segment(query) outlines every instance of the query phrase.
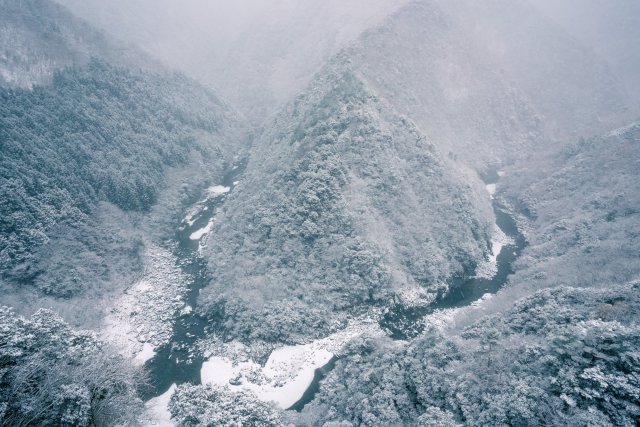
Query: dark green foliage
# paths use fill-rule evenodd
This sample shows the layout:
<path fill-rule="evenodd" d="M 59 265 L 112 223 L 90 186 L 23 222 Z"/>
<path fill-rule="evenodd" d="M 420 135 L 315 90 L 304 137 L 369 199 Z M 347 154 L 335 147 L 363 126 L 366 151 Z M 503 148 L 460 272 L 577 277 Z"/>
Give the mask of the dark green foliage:
<path fill-rule="evenodd" d="M 469 425 L 616 425 L 633 426 L 640 415 L 640 360 L 637 353 L 640 348 L 639 303 L 640 284 L 636 283 L 607 290 L 562 288 L 541 291 L 518 302 L 508 312 L 483 318 L 459 335 L 445 336 L 433 330 L 406 346 L 370 341 L 352 345 L 323 385 L 318 399 L 306 410 L 306 419 L 316 418 L 312 425 L 321 425 L 325 421 L 347 420 L 358 425 L 415 425 L 419 418 L 421 423 L 433 422 L 439 417 Z M 433 407 L 438 408 L 439 414 L 433 414 Z"/>
<path fill-rule="evenodd" d="M 5 307 L 0 307 L 0 425 L 14 427 L 31 425 L 50 426 L 85 426 L 134 425 L 143 407 L 136 390 L 142 378 L 141 372 L 132 368 L 120 357 L 112 353 L 98 341 L 92 332 L 75 332 L 58 316 L 47 310 L 40 310 L 30 319 L 19 317 Z"/>
<path fill-rule="evenodd" d="M 36 279 L 34 250 L 48 241 L 48 234 L 54 226 L 64 223 L 76 228 L 89 223 L 99 201 L 109 201 L 125 211 L 146 212 L 153 206 L 166 183 L 165 174 L 168 168 L 187 164 L 192 154 L 197 151 L 206 161 L 221 156 L 219 146 L 201 136 L 217 134 L 224 125 L 225 107 L 204 89 L 177 75 L 154 75 L 129 71 L 94 60 L 86 68 L 65 70 L 56 74 L 52 86 L 35 87 L 32 91 L 0 89 L 0 266 L 0 275 L 19 281 Z M 74 290 L 56 290 L 46 287 L 45 292 L 66 294 Z"/>

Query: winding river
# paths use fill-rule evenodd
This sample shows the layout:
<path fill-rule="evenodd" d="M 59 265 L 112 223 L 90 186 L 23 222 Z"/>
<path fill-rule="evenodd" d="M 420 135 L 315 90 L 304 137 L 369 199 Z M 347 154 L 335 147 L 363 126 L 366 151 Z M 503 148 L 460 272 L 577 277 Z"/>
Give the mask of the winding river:
<path fill-rule="evenodd" d="M 242 162 L 226 171 L 221 184 L 221 192 L 215 197 L 210 197 L 201 202 L 197 211 L 187 222 L 183 222 L 176 234 L 177 245 L 174 251 L 184 272 L 190 279 L 186 301 L 189 308 L 180 315 L 175 323 L 171 342 L 157 349 L 155 356 L 144 365 L 150 375 L 150 385 L 143 393 L 143 397 L 147 400 L 165 393 L 173 384 L 190 383 L 201 384 L 201 373 L 204 357 L 195 348 L 197 340 L 205 335 L 207 324 L 212 320 L 201 317 L 195 309 L 199 292 L 211 281 L 206 262 L 198 253 L 200 232 L 210 228 L 217 209 L 221 207 L 227 194 L 233 190 L 247 163 Z M 507 208 L 494 198 L 493 205 L 497 226 L 514 242 L 503 246 L 497 257 L 497 273 L 491 278 L 472 278 L 450 282 L 450 291 L 429 305 L 408 307 L 397 304 L 388 307 L 378 324 L 394 339 L 403 340 L 411 339 L 421 333 L 424 328 L 423 318 L 436 310 L 467 306 L 483 297 L 486 293 L 493 294 L 503 287 L 512 271 L 512 265 L 526 245 L 526 240 L 518 230 L 515 220 Z M 334 357 L 326 365 L 316 369 L 313 380 L 299 400 L 288 409 L 300 411 L 305 405 L 313 400 L 320 387 L 321 382 L 336 364 L 338 358 Z M 495 184 L 499 178 L 496 172 L 484 179 L 487 185 Z"/>
<path fill-rule="evenodd" d="M 504 245 L 497 256 L 497 272 L 492 278 L 471 278 L 454 283 L 450 283 L 450 291 L 429 305 L 408 307 L 397 304 L 390 307 L 379 321 L 381 327 L 389 333 L 392 339 L 403 340 L 414 338 L 424 330 L 423 318 L 436 310 L 455 308 L 467 306 L 480 299 L 486 294 L 496 294 L 506 283 L 509 275 L 513 273 L 512 264 L 519 256 L 527 243 L 525 238 L 519 230 L 512 214 L 499 200 L 492 198 L 492 204 L 496 220 L 496 225 L 510 238 L 513 243 Z M 303 409 L 306 404 L 311 402 L 320 388 L 320 383 L 335 366 L 338 358 L 334 357 L 330 362 L 315 371 L 314 379 L 302 397 L 288 409 L 299 411 Z M 487 175 L 484 179 L 485 184 L 489 185 L 498 183 L 499 175 L 496 171 Z"/>
<path fill-rule="evenodd" d="M 224 175 L 220 186 L 225 190 L 216 197 L 207 198 L 193 215 L 188 223 L 183 222 L 176 232 L 177 244 L 174 251 L 182 270 L 190 279 L 185 300 L 188 309 L 179 316 L 175 322 L 171 341 L 156 350 L 155 356 L 144 364 L 149 376 L 150 383 L 142 392 L 143 399 L 147 400 L 165 393 L 174 384 L 189 383 L 200 384 L 200 373 L 204 358 L 195 348 L 196 341 L 205 335 L 205 329 L 210 319 L 205 319 L 195 310 L 199 293 L 211 280 L 206 261 L 198 254 L 199 240 L 192 238 L 194 233 L 198 233 L 209 227 L 215 216 L 216 212 L 224 203 L 227 194 L 233 190 L 246 166 L 246 159 L 228 168 Z"/>

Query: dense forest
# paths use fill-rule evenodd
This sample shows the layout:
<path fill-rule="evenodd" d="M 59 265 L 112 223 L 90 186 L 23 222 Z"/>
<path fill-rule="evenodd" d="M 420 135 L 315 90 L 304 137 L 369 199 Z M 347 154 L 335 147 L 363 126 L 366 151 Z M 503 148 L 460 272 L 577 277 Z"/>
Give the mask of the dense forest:
<path fill-rule="evenodd" d="M 221 171 L 224 150 L 218 136 L 234 123 L 226 123 L 227 107 L 183 77 L 171 75 L 152 75 L 124 70 L 94 59 L 86 68 L 64 70 L 56 74 L 50 86 L 36 86 L 33 90 L 15 89 L 0 89 L 0 145 L 3 155 L 0 161 L 0 239 L 2 246 L 0 269 L 2 276 L 16 283 L 33 283 L 44 292 L 67 297 L 92 285 L 92 281 L 110 273 L 101 259 L 101 253 L 130 264 L 141 246 L 134 236 L 112 236 L 96 225 L 93 215 L 102 202 L 108 202 L 127 212 L 148 212 L 157 201 L 159 193 L 167 186 L 165 176 L 168 169 L 187 165 L 198 158 Z M 42 271 L 44 260 L 33 255 L 49 238 L 49 234 L 62 227 L 84 242 L 84 255 L 95 259 L 95 265 L 87 263 L 61 277 Z M 107 247 L 122 252 L 119 256 Z M 230 146 L 239 141 L 224 142 Z"/>
<path fill-rule="evenodd" d="M 381 101 L 375 98 L 348 68 L 339 64 L 327 68 L 295 102 L 277 119 L 272 131 L 261 136 L 239 192 L 231 196 L 225 205 L 224 216 L 215 223 L 206 251 L 214 280 L 203 292 L 201 306 L 206 314 L 224 313 L 225 329 L 229 336 L 248 342 L 259 340 L 288 343 L 304 342 L 310 336 L 322 337 L 350 318 L 418 288 L 424 293 L 424 301 L 405 301 L 411 304 L 427 304 L 446 288 L 449 278 L 472 275 L 477 263 L 487 257 L 491 215 L 486 199 L 475 197 L 471 188 L 447 169 L 447 163 L 410 121 L 389 111 Z"/>
<path fill-rule="evenodd" d="M 535 289 L 556 285 L 581 286 L 602 286 L 606 283 L 623 283 L 637 278 L 640 271 L 640 255 L 637 250 L 640 240 L 640 195 L 637 190 L 640 177 L 640 126 L 636 123 L 598 137 L 584 138 L 528 160 L 529 164 L 536 164 L 536 180 L 531 184 L 531 172 L 526 178 L 518 170 L 521 165 L 514 165 L 514 173 L 504 192 L 522 206 L 522 211 L 529 216 L 532 229 L 529 233 L 530 248 L 518 262 L 517 273 L 514 279 L 526 286 Z"/>
<path fill-rule="evenodd" d="M 143 409 L 143 405 L 138 395 L 138 387 L 144 379 L 144 373 L 131 367 L 130 363 L 105 344 L 99 341 L 94 332 L 73 330 L 56 314 L 47 310 L 40 310 L 27 320 L 3 306 L 0 310 L 0 352 L 0 424 L 8 426 L 51 425 L 95 426 L 114 425 L 131 425 L 136 422 Z"/>
<path fill-rule="evenodd" d="M 363 338 L 350 344 L 336 368 L 324 383 L 320 395 L 303 413 L 300 420 L 302 425 L 324 425 L 330 421 L 344 421 L 358 425 L 568 425 L 634 425 L 640 413 L 638 402 L 640 391 L 639 361 L 636 350 L 640 344 L 640 330 L 636 321 L 640 308 L 637 297 L 640 287 L 637 282 L 604 289 L 557 288 L 544 290 L 518 301 L 506 312 L 485 317 L 465 328 L 443 332 L 433 328 L 409 345 Z"/>
<path fill-rule="evenodd" d="M 640 421 L 640 103 L 638 7 L 625 0 L 485 0 L 304 1 L 267 0 L 161 0 L 0 0 L 0 426 L 481 426 L 635 426 Z"/>

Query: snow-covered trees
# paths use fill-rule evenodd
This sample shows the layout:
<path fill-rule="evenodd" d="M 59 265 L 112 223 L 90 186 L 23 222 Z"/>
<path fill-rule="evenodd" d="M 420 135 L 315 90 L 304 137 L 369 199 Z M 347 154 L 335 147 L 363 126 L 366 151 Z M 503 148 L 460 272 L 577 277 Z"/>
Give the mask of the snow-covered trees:
<path fill-rule="evenodd" d="M 95 219 L 107 209 L 97 206 L 101 202 L 108 202 L 127 212 L 148 212 L 155 206 L 168 184 L 167 173 L 170 169 L 184 167 L 196 159 L 205 160 L 211 175 L 221 175 L 224 147 L 241 143 L 233 131 L 225 132 L 239 123 L 231 112 L 207 90 L 183 77 L 175 75 L 154 75 L 114 67 L 102 61 L 94 60 L 84 68 L 70 69 L 57 73 L 52 84 L 28 90 L 0 88 L 0 276 L 18 283 L 29 281 L 45 293 L 66 297 L 84 291 L 90 282 L 95 286 L 110 279 L 119 261 L 133 271 L 139 242 L 119 230 L 105 231 L 105 218 Z M 34 253 L 54 236 L 61 236 L 63 242 L 56 245 L 57 261 L 48 263 L 52 250 Z M 83 252 L 86 265 L 78 266 L 64 258 L 67 247 L 75 245 L 72 252 Z M 180 215 L 178 205 L 169 215 Z"/>
<path fill-rule="evenodd" d="M 529 246 L 515 265 L 516 274 L 512 282 L 525 284 L 533 289 L 560 285 L 575 286 L 599 286 L 603 283 L 622 283 L 637 278 L 640 273 L 637 250 L 640 246 L 640 193 L 637 189 L 640 181 L 640 143 L 640 124 L 636 123 L 603 136 L 579 140 L 517 164 L 505 187 L 505 192 L 529 212 L 531 224 Z"/>
<path fill-rule="evenodd" d="M 200 386 L 187 384 L 178 387 L 172 396 L 169 405 L 170 412 L 173 420 L 181 427 L 237 427 L 241 426 L 262 427 L 273 427 L 284 426 L 281 415 L 278 410 L 266 403 L 259 401 L 257 397 L 248 391 L 233 392 L 226 388 L 211 386 Z"/>
<path fill-rule="evenodd" d="M 17 316 L 8 308 L 0 306 L 0 425 L 13 426 L 42 425 L 98 426 L 115 425 L 134 425 L 142 409 L 142 402 L 137 395 L 137 389 L 143 378 L 141 372 L 135 369 L 97 340 L 93 333 L 74 331 L 59 317 L 47 310 L 40 310 L 29 319 Z"/>
<path fill-rule="evenodd" d="M 391 112 L 382 100 L 377 99 L 348 67 L 339 60 L 326 67 L 303 94 L 279 115 L 258 140 L 241 186 L 227 200 L 204 250 L 213 274 L 212 283 L 201 292 L 201 311 L 213 318 L 225 309 L 227 338 L 238 338 L 246 342 L 258 337 L 289 343 L 296 343 L 327 334 L 349 316 L 357 315 L 377 304 L 384 304 L 392 298 L 393 290 L 406 287 L 433 289 L 455 275 L 463 276 L 473 271 L 476 261 L 483 257 L 490 230 L 485 199 L 480 203 L 457 175 L 449 170 L 436 150 L 410 121 Z M 281 309 L 293 320 L 279 323 Z M 269 337 L 268 325 L 279 332 Z"/>
<path fill-rule="evenodd" d="M 370 341 L 352 347 L 323 384 L 320 396 L 304 410 L 318 420 L 349 421 L 359 425 L 402 424 L 409 425 L 434 423 L 436 419 L 446 423 L 458 422 L 467 425 L 633 425 L 640 414 L 640 360 L 637 355 L 640 348 L 639 302 L 640 282 L 606 290 L 564 288 L 541 291 L 516 303 L 514 307 L 504 313 L 483 318 L 458 335 L 447 336 L 435 331 L 428 331 L 408 346 Z"/>

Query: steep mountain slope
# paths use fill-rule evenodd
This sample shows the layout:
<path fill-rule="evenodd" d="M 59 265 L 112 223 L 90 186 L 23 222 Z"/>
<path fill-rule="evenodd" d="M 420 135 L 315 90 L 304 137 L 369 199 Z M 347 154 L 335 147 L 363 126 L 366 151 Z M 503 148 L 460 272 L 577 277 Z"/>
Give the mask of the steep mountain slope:
<path fill-rule="evenodd" d="M 441 1 L 442 8 L 454 18 L 457 25 L 466 30 L 477 46 L 494 61 L 495 67 L 504 73 L 504 78 L 513 84 L 526 95 L 542 122 L 547 133 L 554 138 L 573 138 L 600 133 L 634 119 L 634 112 L 629 111 L 630 101 L 621 78 L 615 75 L 609 64 L 591 49 L 574 38 L 561 27 L 541 13 L 527 0 L 492 0 L 480 3 L 472 0 L 458 0 L 453 2 Z"/>
<path fill-rule="evenodd" d="M 627 99 L 622 88 L 605 63 L 523 1 L 500 1 L 482 2 L 423 0 L 406 4 L 376 28 L 366 32 L 344 55 L 353 62 L 355 72 L 381 97 L 385 99 L 396 109 L 412 119 L 437 147 L 482 172 L 487 164 L 507 162 L 522 154 L 544 147 L 546 141 L 558 139 L 574 133 L 577 129 L 586 134 L 609 128 L 625 120 Z"/>
<path fill-rule="evenodd" d="M 139 68 L 153 68 L 158 67 L 150 58 L 133 49 L 109 40 L 96 30 L 75 17 L 64 8 L 51 1 L 45 0 L 29 0 L 25 1 L 9 0 L 0 3 L 0 85 L 23 87 L 30 87 L 35 84 L 50 82 L 55 70 L 74 65 L 80 66 L 88 63 L 91 57 L 100 57 L 114 64 L 127 65 Z"/>
<path fill-rule="evenodd" d="M 107 3 L 97 0 L 58 0 L 73 11 L 116 37 L 134 43 L 169 65 L 210 86 L 228 100 L 255 124 L 261 124 L 303 89 L 327 59 L 356 38 L 363 31 L 378 22 L 406 0 L 308 0 L 303 2 L 292 0 L 243 0 L 231 2 L 220 0 L 188 0 L 177 3 L 171 0 L 112 0 Z"/>
<path fill-rule="evenodd" d="M 107 63 L 104 58 L 118 55 L 118 51 L 103 50 L 110 46 L 101 37 L 93 47 L 95 33 L 88 29 L 86 35 L 79 33 L 87 52 L 102 54 L 103 59 L 94 59 L 84 64 L 82 52 L 76 56 L 75 44 L 62 52 L 49 50 L 47 73 L 54 72 L 51 82 L 28 89 L 0 89 L 0 248 L 0 279 L 3 283 L 3 302 L 11 301 L 11 290 L 26 290 L 26 285 L 48 295 L 68 297 L 89 291 L 101 293 L 127 285 L 140 272 L 142 251 L 146 243 L 172 236 L 187 201 L 197 196 L 204 186 L 220 180 L 226 162 L 230 162 L 246 142 L 247 127 L 233 110 L 203 87 L 182 76 L 163 71 L 154 72 L 129 69 Z M 23 8 L 13 10 L 17 34 L 24 35 L 30 59 L 42 47 L 40 37 L 44 31 L 84 31 L 85 27 L 57 5 L 39 0 L 22 1 Z M 39 26 L 34 26 L 31 20 L 34 8 L 40 8 Z M 65 65 L 74 65 L 59 71 L 52 70 Z"/>
<path fill-rule="evenodd" d="M 505 161 L 517 151 L 527 147 L 534 137 L 539 137 L 538 122 L 529 105 L 517 88 L 506 83 L 486 53 L 479 49 L 463 28 L 434 1 L 415 1 L 402 8 L 378 27 L 366 32 L 345 54 L 353 61 L 356 72 L 382 97 L 389 101 L 397 110 L 411 118 L 442 152 L 480 169 L 487 164 Z"/>
<path fill-rule="evenodd" d="M 226 202 L 205 249 L 214 280 L 200 295 L 201 309 L 212 317 L 223 312 L 226 336 L 248 341 L 297 342 L 324 335 L 350 316 L 354 316 L 395 297 L 403 299 L 408 295 L 422 295 L 423 301 L 433 300 L 451 278 L 470 274 L 488 251 L 491 213 L 487 198 L 476 199 L 472 190 L 409 120 L 396 114 L 372 94 L 347 65 L 335 61 L 315 79 L 306 92 L 284 111 L 257 141 L 243 182 Z"/>
<path fill-rule="evenodd" d="M 348 344 L 333 370 L 323 382 L 314 401 L 294 418 L 296 425 L 317 426 L 327 423 L 350 423 L 358 425 L 431 425 L 446 426 L 469 425 L 634 425 L 640 413 L 637 397 L 640 390 L 637 349 L 640 344 L 640 308 L 638 299 L 640 268 L 639 194 L 637 190 L 640 153 L 640 125 L 635 123 L 600 137 L 594 137 L 518 163 L 506 171 L 508 179 L 498 195 L 518 202 L 530 217 L 522 220 L 530 245 L 518 261 L 509 286 L 481 304 L 426 317 L 427 331 L 412 342 L 404 343 L 366 336 Z"/>
<path fill-rule="evenodd" d="M 603 136 L 580 141 L 553 152 L 542 158 L 529 159 L 526 170 L 522 164 L 515 164 L 509 184 L 504 190 L 507 195 L 518 201 L 530 215 L 529 239 L 531 244 L 517 265 L 517 272 L 512 282 L 535 289 L 552 285 L 587 286 L 599 286 L 603 283 L 623 283 L 637 278 L 640 274 L 640 221 L 640 194 L 637 189 L 640 178 L 640 126 L 636 123 Z"/>

